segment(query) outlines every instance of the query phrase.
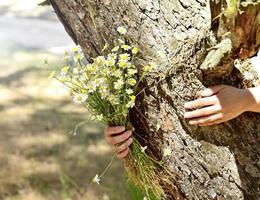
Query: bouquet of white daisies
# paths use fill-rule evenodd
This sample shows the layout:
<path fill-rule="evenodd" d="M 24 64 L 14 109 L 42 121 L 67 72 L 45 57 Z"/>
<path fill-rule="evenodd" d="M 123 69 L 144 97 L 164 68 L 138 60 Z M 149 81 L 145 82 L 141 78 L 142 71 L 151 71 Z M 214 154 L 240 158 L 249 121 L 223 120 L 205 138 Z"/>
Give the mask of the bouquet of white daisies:
<path fill-rule="evenodd" d="M 138 94 L 139 84 L 149 72 L 155 70 L 155 64 L 151 63 L 137 68 L 135 60 L 139 50 L 136 46 L 130 46 L 126 41 L 126 35 L 127 31 L 124 27 L 120 27 L 116 30 L 119 32 L 119 38 L 115 46 L 110 51 L 106 45 L 102 51 L 109 53 L 93 58 L 93 62 L 88 63 L 84 60 L 84 56 L 79 47 L 72 48 L 73 56 L 69 56 L 66 52 L 65 57 L 68 65 L 62 68 L 59 73 L 53 72 L 51 75 L 64 84 L 70 91 L 74 102 L 84 105 L 98 121 L 110 126 L 127 126 L 129 119 L 128 115 L 131 108 L 135 106 L 136 98 Z M 128 160 L 131 164 L 126 167 L 130 178 L 146 193 L 146 198 L 150 199 L 154 197 L 162 197 L 163 191 L 160 185 L 160 180 L 156 171 L 156 165 L 162 163 L 156 161 L 148 156 L 145 151 L 147 147 L 142 147 L 135 137 L 128 156 Z M 104 173 L 100 175 L 96 175 L 93 181 L 99 183 L 101 177 Z"/>

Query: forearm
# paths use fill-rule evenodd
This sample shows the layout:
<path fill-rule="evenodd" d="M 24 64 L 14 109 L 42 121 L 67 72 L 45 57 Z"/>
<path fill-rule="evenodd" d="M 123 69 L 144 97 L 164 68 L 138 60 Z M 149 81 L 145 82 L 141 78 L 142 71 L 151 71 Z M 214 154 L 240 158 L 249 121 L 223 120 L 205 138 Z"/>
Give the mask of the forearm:
<path fill-rule="evenodd" d="M 247 111 L 252 112 L 259 112 L 260 114 L 260 86 L 256 86 L 258 87 L 250 88 L 248 90 L 248 107 Z"/>

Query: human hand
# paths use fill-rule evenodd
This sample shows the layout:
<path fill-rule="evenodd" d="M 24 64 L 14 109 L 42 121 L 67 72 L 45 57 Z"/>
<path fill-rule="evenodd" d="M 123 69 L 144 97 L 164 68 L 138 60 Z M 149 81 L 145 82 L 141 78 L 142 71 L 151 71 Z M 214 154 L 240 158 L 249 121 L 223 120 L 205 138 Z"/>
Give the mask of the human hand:
<path fill-rule="evenodd" d="M 247 107 L 249 107 L 250 97 L 250 92 L 247 90 L 239 89 L 226 85 L 217 85 L 219 86 L 214 86 L 206 89 L 200 93 L 201 98 L 187 103 L 183 106 L 188 110 L 184 115 L 185 118 L 188 119 L 191 125 L 208 126 L 222 123 L 230 120 L 238 116 L 244 112 L 247 111 Z"/>
<path fill-rule="evenodd" d="M 129 151 L 129 146 L 132 144 L 133 140 L 131 137 L 134 130 L 133 126 L 131 129 L 132 130 L 126 130 L 125 132 L 125 127 L 121 126 L 112 126 L 114 127 L 109 127 L 105 129 L 105 137 L 106 141 L 112 148 L 116 155 L 119 159 L 124 159 L 127 155 Z"/>

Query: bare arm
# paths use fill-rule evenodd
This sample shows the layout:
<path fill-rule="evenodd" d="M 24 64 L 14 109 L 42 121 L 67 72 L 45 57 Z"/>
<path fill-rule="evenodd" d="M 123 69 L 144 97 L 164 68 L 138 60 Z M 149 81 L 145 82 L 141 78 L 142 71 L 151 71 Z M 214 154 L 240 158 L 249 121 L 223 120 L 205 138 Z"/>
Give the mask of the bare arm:
<path fill-rule="evenodd" d="M 226 85 L 219 85 L 208 88 L 204 91 L 200 92 L 201 98 L 195 100 L 187 103 L 183 106 L 188 110 L 184 115 L 185 118 L 188 119 L 190 124 L 192 125 L 207 126 L 222 123 L 228 121 L 237 117 L 243 113 L 248 111 L 251 112 L 260 112 L 260 86 L 254 88 L 246 89 L 240 89 Z"/>

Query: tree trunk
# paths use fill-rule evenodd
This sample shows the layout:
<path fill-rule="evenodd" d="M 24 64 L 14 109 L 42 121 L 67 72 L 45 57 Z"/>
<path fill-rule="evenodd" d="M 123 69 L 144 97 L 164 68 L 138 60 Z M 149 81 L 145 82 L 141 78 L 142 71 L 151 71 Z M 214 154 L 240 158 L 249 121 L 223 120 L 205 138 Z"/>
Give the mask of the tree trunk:
<path fill-rule="evenodd" d="M 121 25 L 128 27 L 128 35 L 131 43 L 139 45 L 141 52 L 140 63 L 152 61 L 159 66 L 158 72 L 145 80 L 145 95 L 139 99 L 140 105 L 131 112 L 131 121 L 137 129 L 143 136 L 142 144 L 147 145 L 150 154 L 159 159 L 165 146 L 170 146 L 174 151 L 167 164 L 168 169 L 177 174 L 176 181 L 170 186 L 161 182 L 170 199 L 217 199 L 238 200 L 242 199 L 253 200 L 259 199 L 259 187 L 260 169 L 259 150 L 260 114 L 246 113 L 231 121 L 223 124 L 209 127 L 190 126 L 183 116 L 184 110 L 183 106 L 184 102 L 197 98 L 196 92 L 210 85 L 217 84 L 227 84 L 242 88 L 252 86 L 251 82 L 246 80 L 243 75 L 245 63 L 241 60 L 255 55 L 260 46 L 260 2 L 252 0 L 243 1 L 229 0 L 217 0 L 213 1 L 205 0 L 64 0 L 49 0 L 67 31 L 76 43 L 82 47 L 87 59 L 100 55 L 103 47 L 107 43 L 111 48 L 117 36 L 116 28 Z M 242 66 L 238 69 L 234 65 L 234 60 L 237 64 L 242 62 Z"/>

